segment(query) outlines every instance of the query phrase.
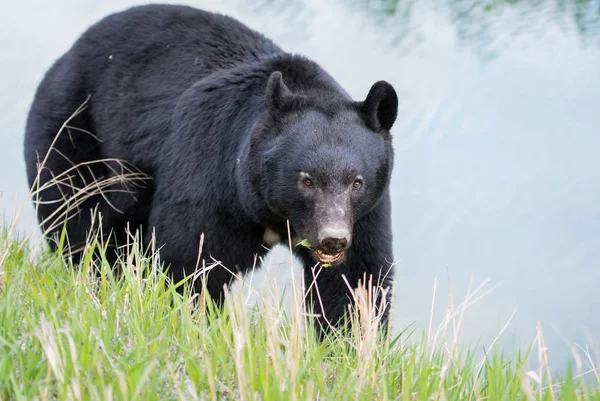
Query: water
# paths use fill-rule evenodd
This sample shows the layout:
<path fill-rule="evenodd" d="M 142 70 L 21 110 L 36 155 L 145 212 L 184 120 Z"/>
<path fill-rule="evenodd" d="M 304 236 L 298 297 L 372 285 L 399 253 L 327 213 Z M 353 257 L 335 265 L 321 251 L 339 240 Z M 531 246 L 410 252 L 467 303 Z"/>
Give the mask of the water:
<path fill-rule="evenodd" d="M 400 96 L 399 118 L 394 130 L 396 161 L 392 184 L 394 245 L 398 261 L 396 307 L 392 318 L 396 333 L 410 325 L 420 330 L 428 327 L 435 277 L 439 278 L 432 324 L 437 327 L 450 302 L 450 282 L 455 305 L 464 297 L 473 275 L 474 287 L 489 278 L 486 288 L 497 287 L 465 313 L 460 336 L 463 342 L 479 342 L 487 347 L 514 312 L 499 344 L 529 343 L 534 337 L 537 321 L 541 322 L 551 362 L 563 363 L 569 354 L 569 342 L 587 343 L 600 340 L 600 295 L 600 163 L 597 158 L 600 147 L 600 1 L 534 1 L 523 3 L 437 0 L 409 1 L 270 1 L 250 4 L 240 1 L 206 1 L 187 2 L 195 6 L 227 13 L 268 35 L 288 51 L 302 53 L 321 63 L 356 99 L 363 99 L 374 80 L 385 79 L 394 85 Z M 107 1 L 97 3 L 63 0 L 51 2 L 26 0 L 1 6 L 0 67 L 1 149 L 0 206 L 8 219 L 27 193 L 21 147 L 25 116 L 37 84 L 52 61 L 62 54 L 85 28 L 103 16 L 139 2 Z M 35 232 L 30 205 L 21 212 L 20 228 L 23 233 Z"/>

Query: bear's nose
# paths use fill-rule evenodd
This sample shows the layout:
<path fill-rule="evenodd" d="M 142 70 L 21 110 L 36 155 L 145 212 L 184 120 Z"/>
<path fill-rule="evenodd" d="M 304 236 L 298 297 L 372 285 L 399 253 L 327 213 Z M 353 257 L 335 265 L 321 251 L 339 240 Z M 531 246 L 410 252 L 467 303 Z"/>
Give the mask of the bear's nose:
<path fill-rule="evenodd" d="M 350 238 L 350 231 L 343 229 L 326 229 L 321 232 L 319 236 L 320 240 L 320 245 L 323 250 L 329 254 L 337 254 L 345 250 L 349 242 Z"/>

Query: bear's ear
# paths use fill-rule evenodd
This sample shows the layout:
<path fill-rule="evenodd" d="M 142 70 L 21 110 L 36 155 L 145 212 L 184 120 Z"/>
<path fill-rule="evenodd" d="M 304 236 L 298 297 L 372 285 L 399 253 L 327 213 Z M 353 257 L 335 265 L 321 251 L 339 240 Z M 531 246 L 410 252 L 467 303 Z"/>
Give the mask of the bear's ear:
<path fill-rule="evenodd" d="M 271 117 L 277 120 L 278 118 L 284 111 L 293 98 L 293 94 L 283 81 L 283 78 L 281 72 L 275 70 L 269 77 L 265 94 L 265 98 L 267 110 Z"/>
<path fill-rule="evenodd" d="M 377 81 L 371 88 L 365 100 L 361 103 L 359 103 L 360 111 L 364 120 L 369 127 L 376 131 L 384 130 L 389 131 L 396 120 L 398 105 L 398 99 L 394 89 L 387 81 Z"/>

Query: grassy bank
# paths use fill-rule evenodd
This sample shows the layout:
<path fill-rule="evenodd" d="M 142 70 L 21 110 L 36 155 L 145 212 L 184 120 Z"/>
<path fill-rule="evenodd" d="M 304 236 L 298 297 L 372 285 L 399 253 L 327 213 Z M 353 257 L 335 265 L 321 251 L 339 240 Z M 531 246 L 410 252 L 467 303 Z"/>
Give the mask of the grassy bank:
<path fill-rule="evenodd" d="M 94 265 L 88 257 L 80 269 L 67 268 L 58 256 L 47 253 L 34 257 L 26 241 L 7 240 L 6 230 L 0 238 L 0 400 L 226 400 L 381 400 L 600 400 L 600 395 L 585 384 L 576 369 L 567 371 L 563 377 L 550 377 L 540 339 L 532 345 L 531 352 L 540 353 L 541 363 L 533 368 L 526 363 L 527 353 L 503 354 L 492 349 L 483 359 L 472 349 L 463 349 L 445 344 L 433 346 L 426 336 L 409 342 L 404 336 L 383 339 L 374 334 L 377 320 L 366 296 L 357 290 L 361 306 L 355 318 L 362 325 L 348 337 L 333 336 L 322 343 L 315 342 L 314 329 L 304 319 L 299 299 L 287 314 L 279 307 L 276 299 L 266 299 L 253 308 L 248 308 L 239 294 L 229 295 L 224 310 L 210 313 L 211 308 L 197 308 L 191 296 L 179 296 L 168 283 L 155 259 L 147 258 L 134 243 L 122 265 L 123 274 L 115 278 L 106 264 L 102 265 L 100 278 L 93 274 Z"/>

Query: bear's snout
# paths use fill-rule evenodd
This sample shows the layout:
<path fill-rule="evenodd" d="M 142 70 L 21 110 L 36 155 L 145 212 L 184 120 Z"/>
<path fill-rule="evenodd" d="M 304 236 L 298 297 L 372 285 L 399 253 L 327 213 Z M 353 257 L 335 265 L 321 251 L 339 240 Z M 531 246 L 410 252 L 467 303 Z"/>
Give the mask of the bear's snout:
<path fill-rule="evenodd" d="M 331 254 L 336 254 L 340 253 L 344 251 L 348 245 L 350 241 L 350 233 L 347 229 L 333 228 L 326 228 L 319 233 L 319 240 L 320 246 L 326 253 Z"/>

